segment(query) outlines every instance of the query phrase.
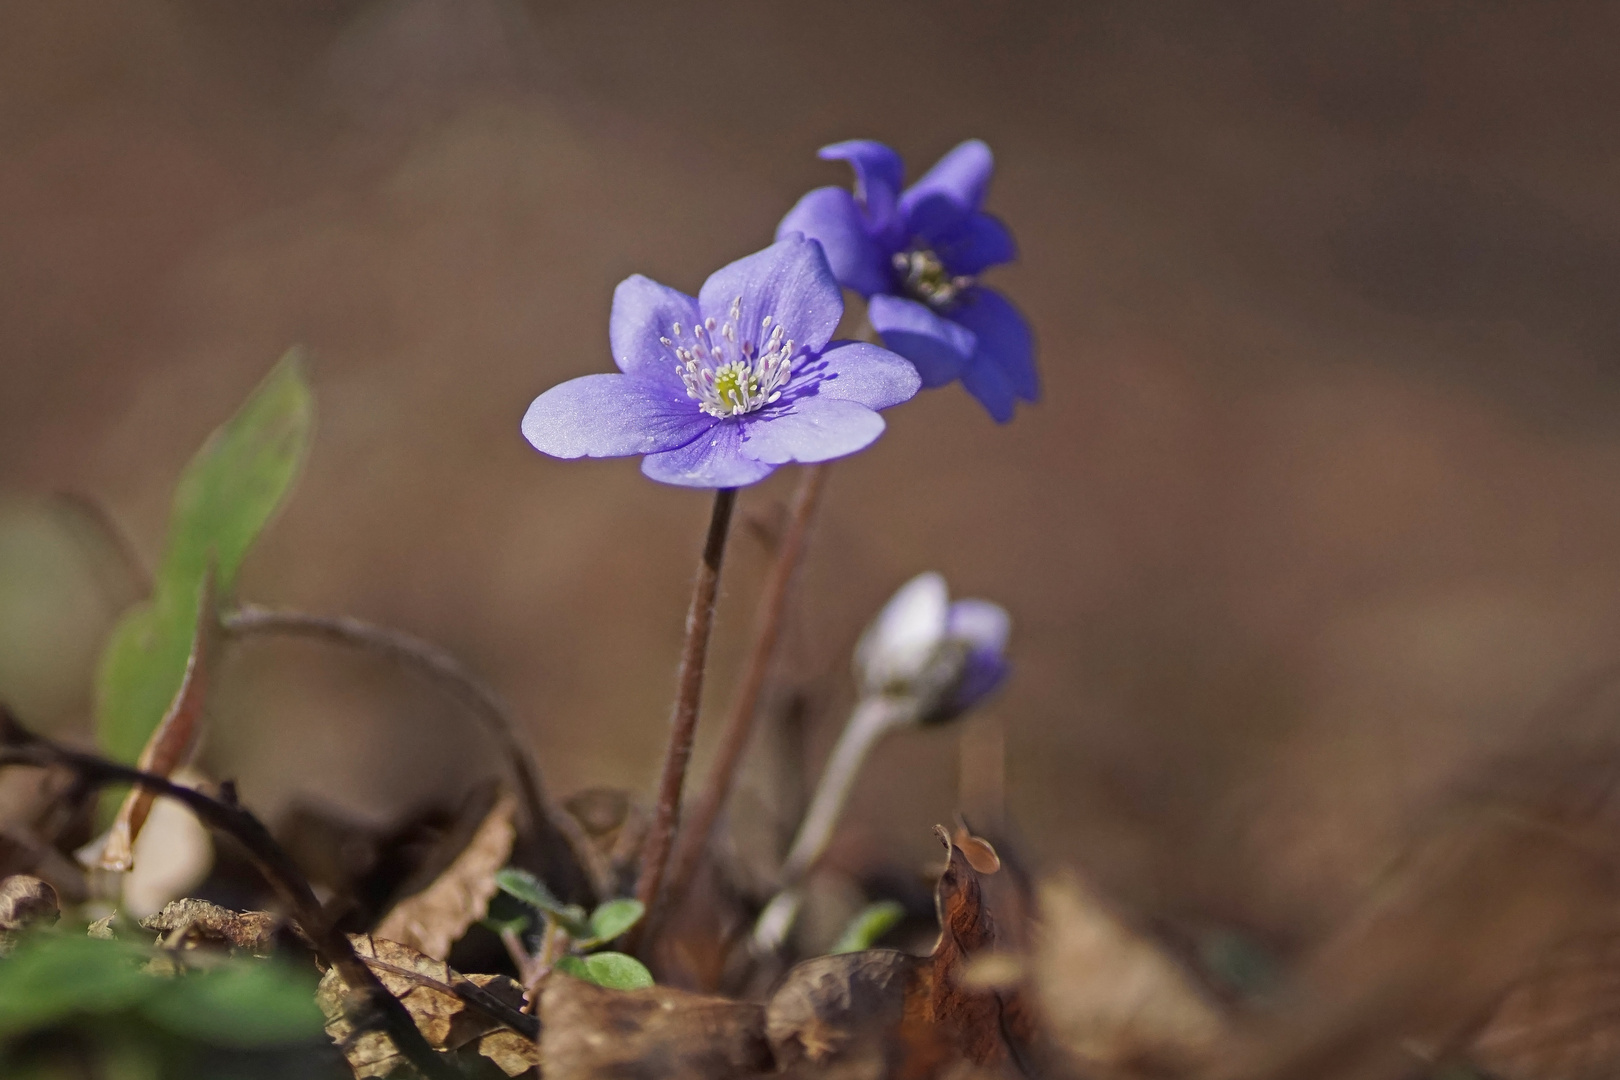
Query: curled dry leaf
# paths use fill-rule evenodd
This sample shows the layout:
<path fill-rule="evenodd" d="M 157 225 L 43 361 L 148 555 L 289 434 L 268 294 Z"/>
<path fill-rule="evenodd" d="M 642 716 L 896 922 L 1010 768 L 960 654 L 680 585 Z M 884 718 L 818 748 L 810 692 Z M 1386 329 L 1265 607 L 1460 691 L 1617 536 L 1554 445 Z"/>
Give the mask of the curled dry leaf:
<path fill-rule="evenodd" d="M 0 931 L 11 932 L 38 926 L 54 925 L 60 917 L 60 901 L 56 890 L 50 884 L 38 878 L 23 874 L 14 874 L 0 880 Z"/>
<path fill-rule="evenodd" d="M 661 987 L 624 991 L 606 989 L 577 979 L 555 975 L 547 980 L 541 999 L 542 1032 L 540 1039 L 541 1074 L 548 1080 L 603 1080 L 607 1078 L 656 1077 L 660 1080 L 739 1080 L 774 1072 L 773 1058 L 765 1033 L 765 1011 L 763 1006 Z"/>
<path fill-rule="evenodd" d="M 470 1007 L 467 998 L 476 995 L 516 1021 L 523 1003 L 523 989 L 509 977 L 488 975 L 462 976 L 443 962 L 402 944 L 365 935 L 351 936 L 357 954 L 364 958 L 388 991 L 401 1001 L 428 1042 L 438 1050 L 471 1052 L 489 1059 L 511 1077 L 528 1070 L 539 1060 L 533 1038 L 505 1027 L 492 1008 Z M 325 1031 L 341 1048 L 357 1079 L 388 1076 L 408 1068 L 391 1039 L 357 1010 L 345 984 L 334 968 L 326 973 L 317 991 L 317 1002 L 328 1020 Z M 529 1028 L 532 1032 L 533 1018 L 523 1017 Z"/>
<path fill-rule="evenodd" d="M 1533 976 L 1512 989 L 1470 1045 L 1467 1057 L 1501 1080 L 1613 1080 L 1620 1058 L 1620 933 L 1579 940 L 1561 950 Z"/>
<path fill-rule="evenodd" d="M 518 802 L 509 794 L 501 794 L 460 853 L 427 887 L 401 900 L 387 914 L 373 932 L 375 937 L 401 943 L 439 960 L 447 957 L 453 944 L 463 936 L 471 924 L 485 915 L 489 902 L 497 890 L 495 875 L 509 860 L 515 837 L 514 817 Z"/>
<path fill-rule="evenodd" d="M 279 919 L 271 913 L 262 911 L 235 911 L 200 899 L 188 898 L 171 902 L 156 914 L 140 919 L 141 928 L 164 935 L 178 934 L 180 940 L 196 940 L 220 944 L 258 956 L 268 956 L 272 950 Z"/>
<path fill-rule="evenodd" d="M 1544 971 L 1562 948 L 1616 931 L 1615 900 L 1620 894 L 1620 851 L 1611 832 L 1601 827 L 1572 826 L 1514 810 L 1478 808 L 1451 816 L 1430 831 L 1361 909 L 1305 962 L 1288 1005 L 1251 1027 L 1213 1075 L 1254 1080 L 1389 1080 L 1406 1077 L 1420 1060 L 1445 1059 L 1461 1054 L 1497 1003 Z M 1502 1030 L 1484 1046 L 1501 1045 Z M 1551 1045 L 1544 1048 L 1550 1062 L 1558 1059 Z M 1559 1075 L 1552 1071 L 1534 1074 L 1536 1080 Z"/>
<path fill-rule="evenodd" d="M 206 571 L 199 596 L 197 617 L 191 648 L 180 687 L 157 727 L 152 731 L 136 764 L 141 770 L 167 778 L 188 761 L 199 741 L 203 719 L 203 708 L 209 681 L 209 669 L 218 633 L 213 570 Z M 97 866 L 121 873 L 133 869 L 135 843 L 157 799 L 151 788 L 135 787 L 128 792 L 98 854 Z"/>
<path fill-rule="evenodd" d="M 1077 878 L 1069 875 L 1046 880 L 1038 889 L 1039 925 L 1030 964 L 1044 1028 L 1051 1042 L 1087 1075 L 1124 1076 L 1181 1073 L 1210 1059 L 1227 1025 L 1223 1015 L 1192 978 L 1163 948 L 1128 925 Z"/>
<path fill-rule="evenodd" d="M 801 962 L 791 970 L 766 1007 L 766 1034 L 779 1067 L 814 1075 L 818 1070 L 851 1080 L 899 1075 L 907 1060 L 914 1058 L 908 1042 L 928 1038 L 926 1012 L 932 974 L 928 960 L 892 950 L 874 949 L 821 957 Z"/>

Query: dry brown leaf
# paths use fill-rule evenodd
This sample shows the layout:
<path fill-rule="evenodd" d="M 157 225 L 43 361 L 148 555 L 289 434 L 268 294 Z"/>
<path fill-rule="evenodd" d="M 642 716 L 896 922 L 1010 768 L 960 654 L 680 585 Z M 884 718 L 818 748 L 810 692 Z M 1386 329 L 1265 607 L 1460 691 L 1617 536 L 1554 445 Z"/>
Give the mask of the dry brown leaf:
<path fill-rule="evenodd" d="M 178 932 L 183 937 L 218 943 L 259 956 L 268 956 L 272 950 L 279 919 L 267 911 L 234 911 L 200 899 L 188 898 L 170 902 L 160 912 L 139 920 L 142 928 L 166 935 Z"/>
<path fill-rule="evenodd" d="M 813 958 L 792 967 L 766 1007 L 766 1033 L 779 1068 L 796 1069 L 807 1075 L 833 1075 L 850 1080 L 877 1080 L 898 1073 L 907 1055 L 903 1030 L 907 1000 L 927 1002 L 932 971 L 928 960 L 892 950 L 875 949 Z"/>
<path fill-rule="evenodd" d="M 182 682 L 162 720 L 150 736 L 137 762 L 138 769 L 167 778 L 189 760 L 200 738 L 211 660 L 218 631 L 213 572 L 211 566 L 203 578 L 193 642 Z M 134 867 L 134 845 L 157 796 L 151 788 L 136 786 L 127 794 L 100 851 L 97 866 L 108 871 L 125 872 Z"/>
<path fill-rule="evenodd" d="M 541 1000 L 541 1072 L 546 1080 L 599 1080 L 647 1077 L 662 1080 L 742 1080 L 774 1072 L 773 1058 L 766 1037 L 763 1006 L 660 987 L 628 991 L 608 989 L 557 974 L 546 981 Z"/>
<path fill-rule="evenodd" d="M 1051 1042 L 1088 1074 L 1123 1076 L 1180 1072 L 1209 1059 L 1227 1025 L 1221 1012 L 1190 976 L 1164 949 L 1121 919 L 1078 878 L 1068 875 L 1045 881 L 1038 890 L 1039 926 L 1030 964 L 1044 1029 Z"/>
<path fill-rule="evenodd" d="M 1613 934 L 1620 887 L 1620 856 L 1613 836 L 1601 827 L 1574 827 L 1507 810 L 1476 810 L 1454 816 L 1430 833 L 1370 901 L 1305 963 L 1290 1004 L 1248 1031 L 1214 1075 L 1257 1080 L 1388 1080 L 1406 1076 L 1419 1061 L 1460 1052 L 1493 1007 L 1571 944 Z"/>
<path fill-rule="evenodd" d="M 374 929 L 373 936 L 407 945 L 441 961 L 448 956 L 451 948 L 475 921 L 483 917 L 496 890 L 495 874 L 508 863 L 515 837 L 516 798 L 502 793 L 461 852 L 427 887 L 398 902 Z"/>
<path fill-rule="evenodd" d="M 1563 949 L 1533 977 L 1522 982 L 1509 993 L 1473 1041 L 1467 1056 L 1501 1080 L 1613 1080 L 1620 1062 L 1620 935 L 1611 934 L 1576 942 Z"/>
<path fill-rule="evenodd" d="M 516 1011 L 524 1002 L 522 987 L 506 976 L 486 975 L 462 976 L 443 962 L 402 944 L 365 935 L 350 936 L 357 954 L 366 960 L 385 988 L 401 1001 L 428 1042 L 436 1049 L 454 1051 L 464 1048 L 489 1059 L 510 1076 L 519 1075 L 535 1065 L 539 1056 L 532 1040 L 509 1029 L 480 1009 L 470 1008 L 454 988 L 469 983 Z M 409 1070 L 389 1036 L 357 1016 L 349 990 L 335 968 L 324 975 L 315 999 L 327 1018 L 326 1033 L 341 1047 L 358 1080 L 392 1075 L 397 1070 Z M 490 1039 L 504 1030 L 529 1047 L 526 1052 L 509 1038 Z M 522 1060 L 522 1068 L 512 1069 Z"/>

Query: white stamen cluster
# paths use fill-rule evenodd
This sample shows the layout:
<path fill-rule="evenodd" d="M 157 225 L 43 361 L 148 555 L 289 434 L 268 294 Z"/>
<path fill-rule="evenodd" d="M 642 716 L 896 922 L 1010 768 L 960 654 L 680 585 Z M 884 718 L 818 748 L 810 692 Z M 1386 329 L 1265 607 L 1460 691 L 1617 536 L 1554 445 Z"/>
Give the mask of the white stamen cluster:
<path fill-rule="evenodd" d="M 741 297 L 733 300 L 727 320 L 719 325 L 712 316 L 691 328 L 691 344 L 686 343 L 683 324 L 674 323 L 671 336 L 659 340 L 677 356 L 677 370 L 689 395 L 708 414 L 722 418 L 747 414 L 778 400 L 790 376 L 791 361 L 797 343 L 785 337 L 784 328 L 769 315 L 763 317 L 759 332 L 765 339 L 758 345 L 748 337 L 740 338 Z"/>

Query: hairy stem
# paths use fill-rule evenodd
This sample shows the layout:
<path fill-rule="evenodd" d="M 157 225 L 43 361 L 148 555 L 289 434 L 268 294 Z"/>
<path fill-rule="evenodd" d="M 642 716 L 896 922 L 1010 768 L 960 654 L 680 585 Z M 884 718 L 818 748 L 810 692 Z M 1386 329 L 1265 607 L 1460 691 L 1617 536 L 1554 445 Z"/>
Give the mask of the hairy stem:
<path fill-rule="evenodd" d="M 49 742 L 22 729 L 9 714 L 0 709 L 0 766 L 67 767 L 89 785 L 134 784 L 183 803 L 208 827 L 227 834 L 241 844 L 256 867 L 286 905 L 326 966 L 335 967 L 349 988 L 363 997 L 401 1054 L 430 1080 L 457 1080 L 458 1072 L 428 1043 L 401 1002 L 390 994 L 345 936 L 326 919 L 306 878 L 261 822 L 245 808 L 181 786 L 162 777 Z"/>
<path fill-rule="evenodd" d="M 643 846 L 636 896 L 643 904 L 647 916 L 631 932 L 627 947 L 634 953 L 646 925 L 657 916 L 657 906 L 678 821 L 685 775 L 691 758 L 720 573 L 730 522 L 736 499 L 736 489 L 718 489 L 715 495 L 711 518 L 686 619 L 686 632 L 671 719 L 671 728 L 659 785 L 654 818 Z"/>
<path fill-rule="evenodd" d="M 664 908 L 666 915 L 676 912 L 706 852 L 710 835 L 734 784 L 737 770 L 752 733 L 760 698 L 780 637 L 790 586 L 802 557 L 808 531 L 823 492 L 828 465 L 814 464 L 804 467 L 790 507 L 788 522 L 758 605 L 751 650 L 731 704 L 712 765 L 701 792 L 679 835 L 670 873 Z M 656 926 L 647 932 L 656 935 Z"/>
<path fill-rule="evenodd" d="M 432 643 L 403 632 L 344 616 L 330 616 L 245 605 L 221 617 L 221 626 L 228 637 L 244 638 L 256 635 L 278 635 L 311 638 L 363 649 L 427 674 L 455 700 L 482 721 L 487 732 L 496 740 L 512 771 L 540 848 L 542 877 L 565 901 L 588 901 L 605 895 L 610 886 L 610 873 L 573 817 L 549 805 L 538 771 L 519 737 L 507 706 L 493 690 L 459 659 Z"/>

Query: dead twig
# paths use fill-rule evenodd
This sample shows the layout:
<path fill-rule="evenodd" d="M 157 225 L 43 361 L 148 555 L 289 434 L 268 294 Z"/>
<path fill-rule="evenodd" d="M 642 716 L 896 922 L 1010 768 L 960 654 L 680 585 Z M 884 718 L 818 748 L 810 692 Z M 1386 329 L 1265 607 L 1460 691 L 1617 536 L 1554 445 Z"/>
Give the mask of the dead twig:
<path fill-rule="evenodd" d="M 253 863 L 297 919 L 322 962 L 337 969 L 347 986 L 366 1001 L 400 1052 L 430 1080 L 457 1080 L 459 1074 L 426 1040 L 401 1002 L 391 995 L 355 951 L 345 935 L 321 920 L 321 909 L 306 878 L 253 813 L 236 803 L 220 801 L 152 774 L 90 754 L 63 747 L 26 731 L 4 707 L 0 711 L 0 766 L 48 767 L 56 764 L 71 769 L 91 785 L 134 784 L 185 804 L 205 825 L 231 836 L 246 850 Z"/>
<path fill-rule="evenodd" d="M 541 876 L 553 890 L 568 901 L 585 902 L 605 896 L 611 889 L 611 875 L 572 816 L 553 808 L 545 796 L 539 772 L 519 737 L 508 707 L 496 692 L 459 659 L 437 646 L 413 635 L 350 617 L 271 609 L 249 604 L 221 616 L 221 626 L 228 637 L 244 638 L 256 635 L 278 635 L 311 638 L 363 649 L 427 674 L 461 705 L 480 719 L 501 748 L 514 775 L 529 818 L 537 833 L 544 862 Z"/>

